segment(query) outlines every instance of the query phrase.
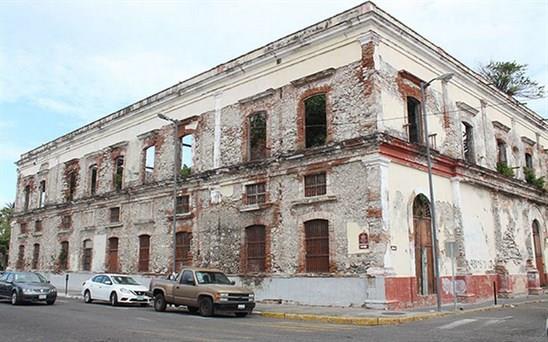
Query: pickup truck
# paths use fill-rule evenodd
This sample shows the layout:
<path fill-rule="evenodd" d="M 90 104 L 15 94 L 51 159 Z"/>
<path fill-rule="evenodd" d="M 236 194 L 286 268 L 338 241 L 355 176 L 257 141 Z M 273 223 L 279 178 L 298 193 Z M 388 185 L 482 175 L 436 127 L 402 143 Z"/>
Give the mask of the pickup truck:
<path fill-rule="evenodd" d="M 223 272 L 215 269 L 195 268 L 184 268 L 173 280 L 167 279 L 153 279 L 150 284 L 149 290 L 154 299 L 154 309 L 161 312 L 165 311 L 167 304 L 181 305 L 186 306 L 191 313 L 199 312 L 203 316 L 207 317 L 219 313 L 233 313 L 238 317 L 244 317 L 252 312 L 255 306 L 254 298 L 254 294 L 251 290 L 244 288 L 235 286 L 233 281 L 230 281 Z"/>

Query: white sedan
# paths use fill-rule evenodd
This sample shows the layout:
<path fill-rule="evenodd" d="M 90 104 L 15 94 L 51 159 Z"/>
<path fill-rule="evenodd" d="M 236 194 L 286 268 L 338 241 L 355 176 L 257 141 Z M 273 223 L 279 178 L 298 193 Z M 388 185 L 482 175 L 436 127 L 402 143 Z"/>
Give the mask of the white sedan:
<path fill-rule="evenodd" d="M 151 297 L 148 296 L 148 288 L 139 283 L 131 277 L 123 275 L 109 274 L 101 274 L 93 277 L 83 283 L 82 293 L 85 303 L 90 303 L 95 300 L 100 301 L 108 301 L 111 305 L 115 306 L 122 303 L 126 303 L 130 304 L 134 303 L 138 303 L 142 306 L 147 306 Z"/>

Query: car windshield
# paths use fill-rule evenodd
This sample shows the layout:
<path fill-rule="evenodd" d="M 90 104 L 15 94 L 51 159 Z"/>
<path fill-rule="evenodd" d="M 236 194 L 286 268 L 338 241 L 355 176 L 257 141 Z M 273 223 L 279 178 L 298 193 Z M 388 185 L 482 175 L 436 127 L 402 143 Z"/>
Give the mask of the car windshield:
<path fill-rule="evenodd" d="M 141 285 L 131 277 L 125 276 L 112 276 L 111 278 L 113 279 L 114 283 L 124 285 Z"/>
<path fill-rule="evenodd" d="M 47 281 L 42 275 L 35 273 L 15 273 L 14 276 L 14 281 L 20 283 L 47 283 Z"/>
<path fill-rule="evenodd" d="M 220 272 L 205 272 L 197 271 L 195 272 L 197 280 L 199 284 L 223 284 L 230 285 L 231 281 L 226 277 L 226 275 Z"/>

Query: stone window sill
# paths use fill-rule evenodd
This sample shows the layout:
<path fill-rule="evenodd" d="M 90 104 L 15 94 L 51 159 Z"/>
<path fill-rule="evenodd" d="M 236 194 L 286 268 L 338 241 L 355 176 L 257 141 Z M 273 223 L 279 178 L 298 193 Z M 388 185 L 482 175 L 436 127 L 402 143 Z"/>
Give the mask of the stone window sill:
<path fill-rule="evenodd" d="M 256 204 L 248 205 L 244 205 L 238 210 L 241 212 L 248 212 L 260 210 L 267 208 L 268 208 L 273 205 L 271 204 L 273 203 L 267 202 L 265 203 Z"/>
<path fill-rule="evenodd" d="M 114 223 L 110 223 L 110 224 L 105 227 L 107 228 L 118 228 L 123 227 L 123 223 L 121 222 L 116 222 Z"/>
<path fill-rule="evenodd" d="M 33 234 L 31 234 L 35 237 L 39 237 L 42 236 L 43 233 L 40 231 L 38 232 L 33 232 Z"/>
<path fill-rule="evenodd" d="M 178 220 L 182 219 L 186 219 L 193 218 L 194 216 L 192 212 L 187 212 L 189 213 L 180 213 L 176 214 L 176 219 Z"/>
<path fill-rule="evenodd" d="M 137 225 L 154 224 L 155 221 L 152 219 L 142 219 L 134 221 L 134 224 Z"/>
<path fill-rule="evenodd" d="M 309 197 L 291 202 L 292 207 L 293 206 L 297 206 L 315 204 L 326 202 L 330 202 L 338 200 L 337 199 L 337 197 L 333 195 L 320 195 L 322 196 L 317 196 Z"/>
<path fill-rule="evenodd" d="M 94 225 L 92 226 L 88 226 L 81 228 L 85 231 L 88 231 L 95 230 L 96 227 Z"/>
<path fill-rule="evenodd" d="M 63 234 L 70 233 L 73 231 L 70 229 L 60 229 L 58 232 L 58 234 Z"/>

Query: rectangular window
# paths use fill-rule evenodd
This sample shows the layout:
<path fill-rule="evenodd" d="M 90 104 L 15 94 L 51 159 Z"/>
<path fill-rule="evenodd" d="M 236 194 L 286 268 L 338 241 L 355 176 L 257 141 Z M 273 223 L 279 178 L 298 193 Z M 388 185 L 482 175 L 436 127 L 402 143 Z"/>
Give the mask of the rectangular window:
<path fill-rule="evenodd" d="M 305 253 L 306 251 L 305 260 L 306 264 L 305 265 L 306 272 L 329 272 L 329 244 L 328 221 L 324 220 L 311 220 L 304 223 L 305 233 Z"/>
<path fill-rule="evenodd" d="M 245 186 L 246 194 L 246 204 L 248 205 L 261 204 L 266 202 L 266 183 L 258 183 L 256 184 L 250 184 Z"/>
<path fill-rule="evenodd" d="M 42 221 L 40 220 L 36 220 L 35 223 L 35 232 L 41 232 L 42 230 Z"/>
<path fill-rule="evenodd" d="M 186 177 L 190 175 L 192 171 L 193 163 L 193 151 L 194 139 L 193 135 L 186 135 L 181 138 L 181 167 L 180 174 L 182 177 Z"/>
<path fill-rule="evenodd" d="M 418 144 L 423 142 L 422 121 L 421 117 L 420 102 L 416 99 L 412 97 L 407 97 L 407 112 L 408 120 L 407 124 L 408 134 L 408 138 L 410 143 Z"/>
<path fill-rule="evenodd" d="M 316 174 L 308 175 L 304 176 L 305 188 L 305 197 L 309 197 L 322 195 L 326 195 L 326 172 Z"/>
<path fill-rule="evenodd" d="M 464 122 L 462 122 L 462 130 L 463 150 L 463 154 L 464 158 L 467 162 L 474 163 L 474 159 L 473 138 L 473 131 L 472 126 Z"/>
<path fill-rule="evenodd" d="M 139 258 L 138 271 L 141 272 L 148 272 L 149 270 L 150 245 L 150 236 L 148 235 L 143 235 L 139 236 Z"/>
<path fill-rule="evenodd" d="M 90 195 L 95 195 L 97 190 L 97 178 L 98 174 L 97 165 L 91 165 L 89 171 L 90 169 Z"/>
<path fill-rule="evenodd" d="M 46 187 L 46 182 L 47 181 L 43 180 L 40 182 L 39 191 L 39 206 L 40 208 L 44 207 L 45 203 Z"/>
<path fill-rule="evenodd" d="M 533 159 L 531 154 L 529 153 L 525 153 L 525 166 L 530 169 L 532 170 L 533 168 Z"/>
<path fill-rule="evenodd" d="M 72 223 L 72 216 L 70 215 L 63 215 L 61 221 L 61 228 L 66 230 L 71 229 Z"/>
<path fill-rule="evenodd" d="M 326 101 L 326 94 L 317 94 L 304 100 L 305 122 L 305 132 L 306 148 L 325 145 L 327 141 L 327 124 Z"/>
<path fill-rule="evenodd" d="M 113 185 L 114 183 L 114 188 L 116 191 L 120 191 L 122 189 L 123 185 L 124 162 L 124 158 L 125 157 L 121 156 L 115 159 L 115 169 L 114 180 Z"/>
<path fill-rule="evenodd" d="M 16 265 L 17 270 L 23 270 L 24 268 L 24 262 L 25 250 L 25 246 L 20 244 L 18 252 L 18 256 L 17 260 Z"/>
<path fill-rule="evenodd" d="M 27 223 L 25 222 L 21 222 L 20 225 L 20 234 L 26 234 L 28 230 L 27 229 Z"/>
<path fill-rule="evenodd" d="M 112 207 L 114 208 L 110 208 L 110 222 L 113 223 L 119 223 L 120 221 L 120 207 Z"/>
<path fill-rule="evenodd" d="M 246 228 L 246 241 L 247 272 L 265 272 L 265 256 L 266 252 L 265 245 L 266 247 L 265 234 L 265 226 L 261 225 L 255 225 Z"/>
<path fill-rule="evenodd" d="M 30 197 L 30 187 L 28 184 L 24 189 L 24 211 L 28 211 L 29 207 Z"/>
<path fill-rule="evenodd" d="M 88 239 L 83 242 L 82 267 L 83 271 L 91 271 L 92 258 L 93 250 L 93 245 L 91 240 L 89 239 Z"/>
<path fill-rule="evenodd" d="M 190 196 L 188 195 L 179 195 L 181 196 L 177 196 L 176 210 L 176 214 L 185 214 L 190 212 Z"/>
<path fill-rule="evenodd" d="M 75 195 L 77 183 L 77 173 L 74 171 L 69 174 L 68 179 L 69 184 L 68 185 L 68 189 L 66 197 L 67 201 L 73 201 Z"/>
<path fill-rule="evenodd" d="M 118 238 L 114 237 L 108 239 L 107 263 L 107 272 L 111 273 L 115 273 L 119 272 L 118 261 L 118 242 L 119 242 Z"/>
<path fill-rule="evenodd" d="M 505 164 L 506 166 L 507 162 L 506 145 L 504 141 L 500 140 L 497 140 L 497 160 L 499 164 Z"/>
<path fill-rule="evenodd" d="M 66 270 L 68 269 L 69 243 L 68 241 L 65 241 L 61 242 L 61 248 L 59 256 L 59 266 L 60 270 Z"/>
<path fill-rule="evenodd" d="M 267 154 L 266 137 L 267 139 L 266 112 L 259 112 L 253 114 L 249 116 L 249 161 L 258 160 L 266 158 Z"/>
<path fill-rule="evenodd" d="M 155 162 L 155 146 L 150 146 L 144 150 L 145 161 L 144 165 L 145 169 L 145 182 L 150 181 L 153 173 L 154 172 Z"/>
<path fill-rule="evenodd" d="M 191 247 L 192 233 L 184 232 L 180 232 L 176 234 L 176 272 L 181 270 L 182 266 L 191 266 L 192 264 Z"/>
<path fill-rule="evenodd" d="M 31 268 L 36 271 L 39 267 L 39 261 L 40 249 L 40 245 L 38 244 L 34 244 L 33 249 L 33 255 Z"/>

